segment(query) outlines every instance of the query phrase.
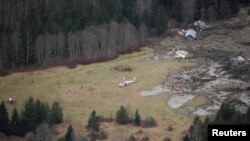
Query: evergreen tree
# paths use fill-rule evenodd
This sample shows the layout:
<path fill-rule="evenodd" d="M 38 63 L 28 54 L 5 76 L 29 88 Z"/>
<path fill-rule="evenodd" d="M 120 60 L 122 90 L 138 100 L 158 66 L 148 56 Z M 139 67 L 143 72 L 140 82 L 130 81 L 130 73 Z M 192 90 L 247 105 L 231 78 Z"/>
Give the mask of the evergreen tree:
<path fill-rule="evenodd" d="M 194 120 L 193 124 L 190 128 L 190 140 L 195 141 L 202 141 L 201 128 L 202 130 L 202 123 L 199 118 L 200 117 L 196 117 Z"/>
<path fill-rule="evenodd" d="M 244 117 L 243 119 L 244 115 L 237 111 L 234 112 L 236 113 L 234 113 L 231 121 L 230 124 L 244 124 Z"/>
<path fill-rule="evenodd" d="M 123 8 L 121 0 L 108 0 L 108 2 L 106 2 L 106 6 L 109 13 L 112 19 L 117 21 L 120 22 L 122 21 L 123 17 L 123 12 L 122 10 Z"/>
<path fill-rule="evenodd" d="M 174 0 L 173 3 L 172 14 L 175 19 L 180 22 L 182 21 L 182 1 L 180 0 Z"/>
<path fill-rule="evenodd" d="M 24 109 L 21 113 L 21 126 L 23 127 L 22 129 L 22 133 L 23 135 L 28 132 L 33 131 L 34 131 L 36 127 L 37 127 L 39 123 L 38 123 L 37 119 L 39 115 L 36 114 L 35 103 L 33 98 L 31 97 L 30 96 L 28 100 L 24 105 Z"/>
<path fill-rule="evenodd" d="M 124 108 L 122 105 L 118 111 L 117 110 L 116 117 L 116 122 L 120 124 L 127 124 L 129 121 L 129 115 L 125 108 Z"/>
<path fill-rule="evenodd" d="M 127 18 L 128 18 L 129 21 L 133 24 L 135 25 L 140 23 L 137 23 L 138 21 L 138 16 L 135 10 L 136 2 L 136 0 L 122 0 L 123 10 L 123 15 Z"/>
<path fill-rule="evenodd" d="M 195 0 L 195 4 L 194 15 L 194 20 L 200 20 L 202 15 L 201 11 L 202 9 L 202 1 L 200 0 Z"/>
<path fill-rule="evenodd" d="M 210 121 L 209 117 L 207 116 L 205 120 L 202 124 L 201 126 L 204 128 L 201 128 L 201 131 L 202 141 L 207 141 L 208 137 L 207 135 L 208 125 Z"/>
<path fill-rule="evenodd" d="M 158 32 L 158 35 L 163 34 L 167 27 L 167 22 L 166 11 L 163 5 L 162 5 L 158 7 L 157 13 L 156 15 L 155 26 Z"/>
<path fill-rule="evenodd" d="M 72 125 L 70 124 L 67 129 L 67 133 L 65 135 L 65 141 L 73 141 L 74 139 L 74 133 Z"/>
<path fill-rule="evenodd" d="M 52 107 L 50 113 L 50 117 L 49 117 L 50 119 L 49 120 L 51 124 L 58 124 L 62 122 L 63 120 L 63 114 L 62 109 L 59 103 L 60 102 L 55 101 L 54 103 L 53 101 Z"/>
<path fill-rule="evenodd" d="M 100 126 L 99 121 L 99 116 L 98 118 L 95 111 L 93 111 L 90 116 L 88 122 L 88 128 L 90 131 L 94 131 L 95 132 L 99 131 Z"/>
<path fill-rule="evenodd" d="M 185 134 L 184 138 L 183 136 L 183 141 L 190 141 L 188 134 Z"/>
<path fill-rule="evenodd" d="M 246 124 L 250 124 L 250 107 L 249 107 L 245 115 L 245 122 Z"/>
<path fill-rule="evenodd" d="M 242 114 L 234 108 L 234 107 L 227 103 L 223 103 L 215 116 L 211 121 L 209 117 L 206 117 L 205 121 L 203 122 L 202 123 L 198 117 L 197 116 L 194 120 L 193 124 L 190 128 L 189 130 L 190 136 L 190 140 L 195 141 L 207 141 L 207 132 L 208 124 L 212 123 L 213 124 L 246 124 L 247 118 L 249 119 L 250 116 L 249 115 L 250 110 L 248 109 L 247 113 Z M 227 118 L 228 116 L 228 120 Z"/>
<path fill-rule="evenodd" d="M 223 103 L 220 108 L 215 117 L 215 118 L 214 122 L 218 123 L 216 122 L 220 121 L 220 124 L 225 124 L 223 123 L 230 124 L 232 122 L 233 118 L 237 112 L 236 112 L 235 108 L 228 103 Z"/>
<path fill-rule="evenodd" d="M 134 122 L 135 125 L 140 126 L 140 122 L 141 122 L 140 116 L 138 112 L 138 108 L 135 113 L 135 117 Z"/>
<path fill-rule="evenodd" d="M 150 28 L 152 27 L 152 20 L 153 22 L 152 15 L 146 10 L 144 10 L 141 15 L 140 20 L 140 22 L 141 24 L 145 23 L 149 29 Z"/>
<path fill-rule="evenodd" d="M 38 114 L 37 119 L 38 123 L 47 122 L 48 120 L 48 113 L 50 112 L 49 109 L 49 105 L 43 102 L 40 102 L 40 100 L 36 100 L 35 104 L 36 114 L 37 116 Z"/>
<path fill-rule="evenodd" d="M 231 14 L 237 14 L 239 11 L 239 0 L 228 0 L 228 1 L 230 8 Z"/>
<path fill-rule="evenodd" d="M 9 135 L 9 121 L 8 112 L 3 101 L 2 102 L 0 106 L 0 131 L 8 135 Z"/>
<path fill-rule="evenodd" d="M 20 116 L 16 107 L 15 107 L 12 114 L 10 124 L 12 134 L 17 135 L 21 135 L 20 119 Z"/>
<path fill-rule="evenodd" d="M 107 22 L 111 20 L 111 16 L 108 10 L 109 7 L 108 6 L 107 0 L 100 0 L 102 1 L 97 1 L 97 3 L 98 5 L 94 7 L 94 10 L 93 14 L 94 12 L 95 21 L 97 24 L 101 24 Z"/>

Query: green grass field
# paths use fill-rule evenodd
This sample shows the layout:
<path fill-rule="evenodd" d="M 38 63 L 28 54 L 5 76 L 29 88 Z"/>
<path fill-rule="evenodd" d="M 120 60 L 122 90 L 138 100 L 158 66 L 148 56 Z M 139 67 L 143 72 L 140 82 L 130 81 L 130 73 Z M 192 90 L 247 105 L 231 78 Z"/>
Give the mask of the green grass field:
<path fill-rule="evenodd" d="M 56 100 L 60 102 L 64 111 L 65 119 L 71 118 L 69 119 L 86 122 L 92 110 L 96 110 L 98 114 L 109 117 L 111 115 L 115 116 L 117 109 L 122 105 L 128 108 L 132 114 L 137 108 L 142 117 L 143 118 L 151 116 L 160 121 L 160 125 L 156 128 L 146 129 L 150 132 L 158 134 L 171 136 L 173 140 L 179 140 L 182 132 L 188 128 L 193 118 L 185 115 L 179 110 L 172 110 L 165 104 L 170 95 L 166 94 L 148 97 L 142 97 L 138 94 L 143 90 L 147 90 L 156 85 L 160 84 L 165 79 L 169 72 L 180 68 L 184 66 L 194 66 L 196 63 L 184 61 L 174 61 L 158 60 L 158 61 L 151 59 L 153 55 L 153 50 L 146 47 L 144 51 L 123 55 L 114 60 L 102 63 L 96 63 L 88 65 L 79 65 L 73 69 L 69 69 L 65 67 L 54 67 L 44 70 L 39 70 L 32 72 L 27 72 L 15 73 L 5 77 L 0 77 L 0 100 L 7 101 L 8 97 L 12 97 L 18 102 L 17 105 L 18 108 L 22 107 L 24 101 L 30 96 L 46 101 L 50 103 Z M 135 75 L 137 78 L 137 82 L 125 88 L 119 88 L 118 84 L 122 79 L 124 75 L 128 79 L 132 79 Z M 121 72 L 111 69 L 117 66 L 127 66 L 132 68 L 133 72 Z M 168 132 L 164 129 L 170 124 L 172 124 L 176 127 L 174 132 Z M 7 104 L 10 111 L 14 106 Z"/>

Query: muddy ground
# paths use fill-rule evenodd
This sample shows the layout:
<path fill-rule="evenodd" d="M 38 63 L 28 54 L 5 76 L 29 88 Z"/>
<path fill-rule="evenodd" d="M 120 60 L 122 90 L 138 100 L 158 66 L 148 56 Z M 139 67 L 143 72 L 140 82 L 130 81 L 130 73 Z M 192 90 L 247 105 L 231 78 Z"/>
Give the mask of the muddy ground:
<path fill-rule="evenodd" d="M 153 44 L 151 47 L 155 49 L 155 55 L 152 59 L 158 60 L 159 59 L 171 60 L 180 58 L 174 58 L 174 51 L 179 50 L 189 51 L 190 57 L 184 60 L 194 59 L 199 61 L 199 65 L 192 68 L 186 68 L 173 72 L 160 84 L 154 87 L 150 90 L 143 91 L 139 94 L 142 96 L 151 96 L 164 93 L 168 93 L 172 94 L 171 98 L 165 103 L 173 109 L 180 107 L 187 110 L 191 114 L 201 116 L 210 115 L 219 109 L 221 102 L 229 102 L 237 106 L 240 111 L 244 112 L 250 104 L 250 17 L 247 13 L 247 8 L 241 10 L 238 16 L 222 22 L 214 23 L 208 23 L 212 28 L 198 32 L 197 39 L 186 39 L 177 35 L 174 37 L 168 37 L 158 43 Z M 197 107 L 183 107 L 184 104 L 198 96 L 204 96 L 208 99 L 206 103 Z M 238 60 L 241 56 L 244 60 Z"/>

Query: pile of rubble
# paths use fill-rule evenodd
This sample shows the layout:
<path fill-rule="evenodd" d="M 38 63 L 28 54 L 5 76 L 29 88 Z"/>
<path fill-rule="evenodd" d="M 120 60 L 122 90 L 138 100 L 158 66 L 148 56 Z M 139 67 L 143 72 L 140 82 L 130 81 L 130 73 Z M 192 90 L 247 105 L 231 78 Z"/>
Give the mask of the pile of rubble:
<path fill-rule="evenodd" d="M 158 85 L 151 90 L 140 93 L 143 96 L 149 96 L 163 93 L 167 93 L 171 94 L 170 98 L 167 101 L 168 106 L 172 108 L 183 108 L 188 110 L 191 114 L 201 116 L 212 114 L 219 109 L 221 103 L 225 102 L 229 102 L 235 105 L 240 111 L 244 112 L 249 105 L 250 107 L 250 54 L 248 46 L 249 42 L 249 34 L 250 28 L 246 25 L 239 29 L 226 28 L 222 23 L 215 23 L 211 26 L 202 21 L 197 21 L 187 29 L 174 30 L 179 36 L 172 38 L 168 37 L 160 44 L 161 48 L 157 46 L 157 57 L 167 59 L 165 60 L 187 59 L 192 57 L 200 60 L 204 64 L 197 67 L 191 68 L 186 68 L 170 73 L 167 79 L 160 85 Z M 199 106 L 182 106 L 188 101 L 197 96 L 201 96 L 207 98 L 206 103 Z M 191 39 L 197 39 L 195 41 Z"/>
<path fill-rule="evenodd" d="M 195 22 L 194 21 L 194 25 L 198 31 L 206 30 L 211 28 L 211 26 L 206 24 L 204 21 L 199 20 Z"/>
<path fill-rule="evenodd" d="M 232 79 L 228 73 L 223 69 L 223 65 L 211 61 L 206 64 L 200 66 L 196 68 L 189 69 L 185 69 L 181 70 L 171 73 L 164 83 L 164 87 L 166 87 L 172 91 L 169 93 L 176 93 L 170 99 L 168 102 L 168 105 L 175 108 L 175 106 L 171 106 L 175 103 L 179 105 L 178 103 L 183 102 L 172 98 L 178 95 L 197 96 L 202 95 L 208 98 L 208 102 L 200 107 L 186 107 L 192 114 L 201 116 L 214 113 L 214 111 L 219 109 L 221 103 L 226 101 L 229 102 L 234 101 L 236 106 L 238 105 L 238 109 L 243 111 L 250 105 L 249 100 L 250 102 L 250 94 L 248 88 L 250 85 L 249 83 L 238 79 Z"/>
<path fill-rule="evenodd" d="M 183 29 L 177 32 L 179 36 L 181 36 L 187 38 L 191 37 L 195 39 L 197 38 L 197 31 L 202 32 L 200 31 L 211 29 L 211 26 L 206 24 L 204 21 L 199 20 L 195 22 L 194 23 L 192 26 L 185 30 L 186 29 Z"/>
<path fill-rule="evenodd" d="M 204 65 L 201 66 L 196 68 L 190 69 L 185 69 L 173 72 L 172 72 L 164 83 L 164 87 L 168 87 L 169 88 L 173 91 L 192 92 L 194 88 L 199 86 L 203 84 L 202 83 L 214 80 L 219 76 L 215 71 L 218 72 L 220 72 L 220 74 L 223 74 L 222 70 L 218 70 L 221 66 L 217 63 L 211 62 L 210 64 Z"/>
<path fill-rule="evenodd" d="M 188 59 L 193 57 L 192 53 L 189 52 L 184 50 L 176 50 L 176 52 L 174 48 L 173 47 L 172 51 L 167 52 L 164 56 L 163 58 L 167 60 L 171 60 L 180 58 L 181 59 Z"/>

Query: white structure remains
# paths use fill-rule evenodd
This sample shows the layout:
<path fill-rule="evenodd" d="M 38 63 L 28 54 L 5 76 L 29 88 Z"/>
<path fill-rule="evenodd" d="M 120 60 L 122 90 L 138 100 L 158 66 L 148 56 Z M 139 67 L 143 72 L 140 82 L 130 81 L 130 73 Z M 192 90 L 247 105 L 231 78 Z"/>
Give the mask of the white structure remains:
<path fill-rule="evenodd" d="M 189 53 L 187 51 L 181 50 L 179 50 L 175 52 L 175 54 L 174 58 L 180 58 L 184 59 L 188 57 Z"/>
<path fill-rule="evenodd" d="M 198 33 L 194 30 L 192 29 L 188 29 L 190 30 L 187 30 L 185 34 L 185 38 L 190 37 L 196 38 L 197 34 Z"/>

